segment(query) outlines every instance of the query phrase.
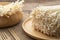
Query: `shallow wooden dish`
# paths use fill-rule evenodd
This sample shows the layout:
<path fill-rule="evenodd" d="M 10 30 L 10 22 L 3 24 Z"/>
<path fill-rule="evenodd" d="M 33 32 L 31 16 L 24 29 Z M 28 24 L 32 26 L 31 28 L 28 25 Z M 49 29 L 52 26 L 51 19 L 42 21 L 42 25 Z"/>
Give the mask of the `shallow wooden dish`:
<path fill-rule="evenodd" d="M 32 18 L 29 18 L 23 22 L 22 27 L 25 32 L 31 37 L 35 39 L 39 39 L 38 40 L 42 39 L 46 39 L 49 40 L 47 39 L 51 40 L 55 39 L 53 40 L 59 40 L 60 38 L 58 38 L 50 37 L 46 35 L 41 33 L 42 32 L 36 32 L 38 31 L 34 30 L 34 27 L 32 25 Z"/>

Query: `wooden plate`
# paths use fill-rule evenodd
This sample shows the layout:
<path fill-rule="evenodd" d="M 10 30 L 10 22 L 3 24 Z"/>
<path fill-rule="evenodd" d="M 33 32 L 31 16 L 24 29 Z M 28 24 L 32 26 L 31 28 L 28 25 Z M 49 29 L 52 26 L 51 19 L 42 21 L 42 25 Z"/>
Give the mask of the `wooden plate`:
<path fill-rule="evenodd" d="M 42 39 L 46 39 L 53 40 L 53 39 L 58 40 L 59 38 L 50 37 L 46 35 L 41 33 L 42 32 L 36 32 L 38 31 L 34 30 L 34 27 L 32 25 L 32 18 L 29 18 L 23 22 L 22 26 L 24 31 L 31 37 L 35 39 L 40 39 L 38 40 Z"/>

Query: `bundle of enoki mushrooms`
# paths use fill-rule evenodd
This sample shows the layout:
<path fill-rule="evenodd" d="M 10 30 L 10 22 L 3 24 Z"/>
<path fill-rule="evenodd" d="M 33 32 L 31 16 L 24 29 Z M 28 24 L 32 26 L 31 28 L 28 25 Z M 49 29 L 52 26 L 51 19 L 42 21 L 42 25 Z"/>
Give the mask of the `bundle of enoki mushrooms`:
<path fill-rule="evenodd" d="M 8 15 L 11 15 L 15 13 L 17 11 L 22 11 L 23 4 L 24 0 L 21 1 L 17 0 L 17 1 L 9 3 L 10 4 L 4 5 L 0 5 L 0 16 L 4 16 L 4 15 L 8 17 L 10 16 Z"/>

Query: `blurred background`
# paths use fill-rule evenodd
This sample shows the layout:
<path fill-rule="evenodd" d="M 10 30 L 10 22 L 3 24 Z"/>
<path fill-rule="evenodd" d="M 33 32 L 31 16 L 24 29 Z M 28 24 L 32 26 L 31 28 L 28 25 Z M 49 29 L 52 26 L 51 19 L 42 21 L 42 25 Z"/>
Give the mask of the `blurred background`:
<path fill-rule="evenodd" d="M 43 2 L 54 1 L 60 1 L 60 0 L 25 0 L 25 2 L 37 2 L 38 3 Z M 17 0 L 0 0 L 0 2 L 4 2 L 2 1 L 6 2 L 10 2 L 15 1 Z"/>

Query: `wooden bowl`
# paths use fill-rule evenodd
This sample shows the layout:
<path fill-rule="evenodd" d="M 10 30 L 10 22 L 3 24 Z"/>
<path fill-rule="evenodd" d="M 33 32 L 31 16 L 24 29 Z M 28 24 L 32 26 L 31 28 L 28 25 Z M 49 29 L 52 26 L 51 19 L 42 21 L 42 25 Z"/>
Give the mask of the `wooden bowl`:
<path fill-rule="evenodd" d="M 3 16 L 0 16 L 0 28 L 13 26 L 14 25 L 18 23 L 22 18 L 22 12 L 17 11 L 16 13 L 11 15 L 10 17 L 9 15 L 9 18 L 5 16 L 7 15 Z M 9 3 L 10 2 L 0 2 L 0 5 L 5 5 Z"/>

